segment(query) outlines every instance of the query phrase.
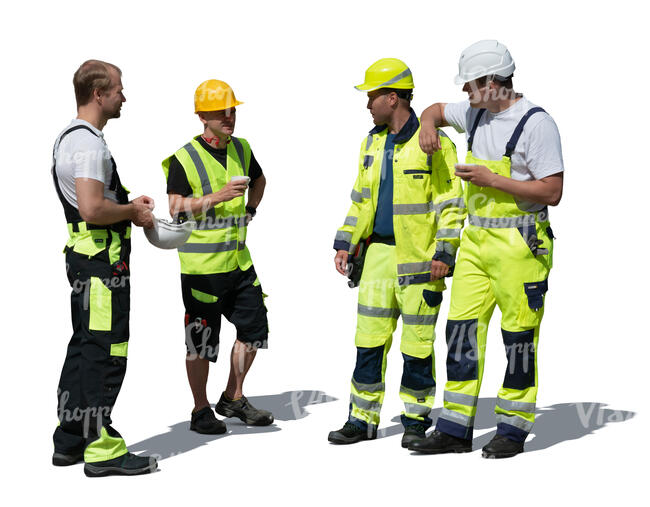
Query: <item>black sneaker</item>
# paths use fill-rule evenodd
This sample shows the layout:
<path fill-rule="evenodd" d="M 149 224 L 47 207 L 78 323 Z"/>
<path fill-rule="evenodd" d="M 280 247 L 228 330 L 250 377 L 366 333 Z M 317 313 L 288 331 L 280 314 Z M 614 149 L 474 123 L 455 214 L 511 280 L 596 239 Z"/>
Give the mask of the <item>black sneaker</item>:
<path fill-rule="evenodd" d="M 471 439 L 466 439 L 458 438 L 443 432 L 436 430 L 424 439 L 417 440 L 409 444 L 409 450 L 421 453 L 428 454 L 457 453 L 472 452 L 472 443 Z"/>
<path fill-rule="evenodd" d="M 123 455 L 113 459 L 109 460 L 85 464 L 84 472 L 87 477 L 100 477 L 112 475 L 139 475 L 154 472 L 157 468 L 157 461 L 154 457 L 146 456 L 138 456 L 128 452 Z"/>
<path fill-rule="evenodd" d="M 406 427 L 401 441 L 401 448 L 408 448 L 410 444 L 418 440 L 426 438 L 426 430 L 424 425 L 420 424 L 413 424 Z"/>
<path fill-rule="evenodd" d="M 196 412 L 192 412 L 191 419 L 190 430 L 194 431 L 201 434 L 224 434 L 227 430 L 225 423 L 217 419 L 210 406 L 207 406 Z"/>
<path fill-rule="evenodd" d="M 252 406 L 245 396 L 243 396 L 237 400 L 230 400 L 225 397 L 225 393 L 222 394 L 219 401 L 215 407 L 217 413 L 225 417 L 236 417 L 248 425 L 259 426 L 264 426 L 272 424 L 274 420 L 272 413 L 268 411 L 258 409 Z"/>
<path fill-rule="evenodd" d="M 520 453 L 524 452 L 524 442 L 516 442 L 502 435 L 496 434 L 489 443 L 482 448 L 482 457 L 491 459 L 506 458 L 512 457 Z"/>
<path fill-rule="evenodd" d="M 52 464 L 55 466 L 68 466 L 73 465 L 79 463 L 83 461 L 84 453 L 83 451 L 78 451 L 80 452 L 70 454 L 66 454 L 54 452 L 52 458 Z"/>
<path fill-rule="evenodd" d="M 336 431 L 331 431 L 328 436 L 328 441 L 335 444 L 350 444 L 365 440 L 371 440 L 376 438 L 376 427 L 370 427 L 367 429 L 363 429 L 356 425 L 348 421 L 347 421 L 342 428 Z"/>

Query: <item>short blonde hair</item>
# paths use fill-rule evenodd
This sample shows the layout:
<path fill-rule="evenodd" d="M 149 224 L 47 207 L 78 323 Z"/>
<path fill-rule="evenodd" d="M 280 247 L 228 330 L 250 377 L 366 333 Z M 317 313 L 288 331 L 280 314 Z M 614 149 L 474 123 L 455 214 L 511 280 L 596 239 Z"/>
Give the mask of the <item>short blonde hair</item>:
<path fill-rule="evenodd" d="M 91 101 L 95 88 L 106 92 L 110 87 L 111 82 L 110 77 L 110 68 L 115 69 L 121 77 L 121 70 L 116 66 L 112 64 L 98 60 L 86 60 L 76 71 L 73 78 L 73 82 L 77 105 L 79 107 L 87 104 Z"/>

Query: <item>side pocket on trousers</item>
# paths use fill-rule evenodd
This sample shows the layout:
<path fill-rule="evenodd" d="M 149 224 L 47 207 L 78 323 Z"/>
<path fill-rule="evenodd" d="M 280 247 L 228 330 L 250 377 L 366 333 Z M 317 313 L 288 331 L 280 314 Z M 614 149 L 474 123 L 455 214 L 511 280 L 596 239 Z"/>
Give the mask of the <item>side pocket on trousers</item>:
<path fill-rule="evenodd" d="M 539 282 L 534 282 L 524 283 L 524 297 L 522 298 L 518 321 L 519 325 L 523 327 L 536 327 L 541 321 L 544 310 L 544 296 L 548 289 L 548 284 L 547 279 Z"/>
<path fill-rule="evenodd" d="M 112 325 L 112 297 L 111 290 L 105 286 L 101 279 L 97 277 L 91 277 L 90 281 L 89 298 L 88 302 L 89 306 L 89 329 L 97 331 L 111 331 Z"/>

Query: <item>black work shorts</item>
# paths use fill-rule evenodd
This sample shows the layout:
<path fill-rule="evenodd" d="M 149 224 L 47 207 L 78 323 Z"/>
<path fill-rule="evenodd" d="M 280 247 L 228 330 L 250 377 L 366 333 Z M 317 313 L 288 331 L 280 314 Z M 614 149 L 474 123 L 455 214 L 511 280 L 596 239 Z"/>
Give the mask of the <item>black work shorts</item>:
<path fill-rule="evenodd" d="M 182 293 L 185 309 L 185 336 L 188 354 L 207 359 L 214 363 L 217 359 L 222 314 L 236 327 L 238 340 L 256 348 L 267 348 L 268 332 L 267 310 L 264 304 L 264 294 L 253 266 L 245 271 L 238 269 L 230 272 L 204 275 L 181 274 Z"/>

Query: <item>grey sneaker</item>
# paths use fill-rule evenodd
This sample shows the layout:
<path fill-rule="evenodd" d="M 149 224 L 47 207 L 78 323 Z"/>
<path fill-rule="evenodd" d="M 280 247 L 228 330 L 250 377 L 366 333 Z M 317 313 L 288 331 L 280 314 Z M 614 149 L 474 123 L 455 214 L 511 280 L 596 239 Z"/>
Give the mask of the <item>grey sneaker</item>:
<path fill-rule="evenodd" d="M 230 400 L 225 397 L 225 393 L 223 393 L 215 407 L 215 411 L 219 414 L 225 417 L 236 417 L 248 425 L 260 426 L 264 426 L 272 424 L 274 420 L 272 413 L 268 411 L 258 409 L 252 406 L 245 396 L 235 400 Z"/>
<path fill-rule="evenodd" d="M 54 452 L 52 458 L 52 464 L 55 466 L 68 466 L 76 464 L 82 462 L 84 457 L 84 453 L 83 450 L 72 454 L 66 454 L 62 453 Z"/>

